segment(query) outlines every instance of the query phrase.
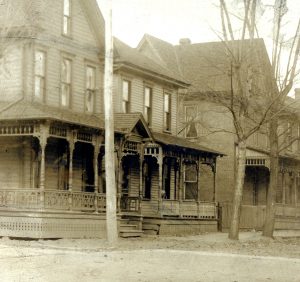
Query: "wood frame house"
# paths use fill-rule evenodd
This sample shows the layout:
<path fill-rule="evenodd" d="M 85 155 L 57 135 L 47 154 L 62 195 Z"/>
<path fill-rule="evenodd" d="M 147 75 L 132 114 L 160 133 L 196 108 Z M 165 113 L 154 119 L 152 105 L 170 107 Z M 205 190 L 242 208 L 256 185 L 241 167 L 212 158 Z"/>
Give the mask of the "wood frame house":
<path fill-rule="evenodd" d="M 179 109 L 178 128 L 182 135 L 192 141 L 210 145 L 226 154 L 226 156 L 218 161 L 218 173 L 216 177 L 216 199 L 222 207 L 222 228 L 226 230 L 229 226 L 231 211 L 232 191 L 234 184 L 236 160 L 236 137 L 233 133 L 233 122 L 230 114 L 224 108 L 217 97 L 230 90 L 230 79 L 228 75 L 230 67 L 224 58 L 227 58 L 225 45 L 221 42 L 213 42 L 193 44 L 189 39 L 181 39 L 179 45 L 173 45 L 150 35 L 146 34 L 140 42 L 137 49 L 142 53 L 168 69 L 185 77 L 191 84 L 187 90 L 180 93 L 181 101 Z M 261 229 L 264 224 L 266 197 L 269 181 L 270 160 L 269 155 L 269 147 L 266 126 L 263 126 L 259 131 L 254 133 L 247 142 L 246 163 L 246 173 L 244 187 L 240 227 L 247 229 Z M 299 212 L 300 193 L 299 178 L 299 149 L 296 141 L 281 153 L 280 162 L 279 181 L 280 185 L 277 190 L 277 211 L 275 229 L 300 229 Z M 261 85 L 267 85 L 273 78 L 267 53 L 263 40 L 257 40 L 255 44 L 255 58 L 257 66 L 256 78 L 261 80 Z M 298 123 L 281 120 L 281 132 L 289 126 L 290 139 L 297 137 L 298 132 L 297 127 Z M 201 198 L 206 200 L 211 198 L 211 194 L 207 190 Z M 206 175 L 204 169 L 202 175 Z M 284 144 L 284 140 L 279 141 Z"/>
<path fill-rule="evenodd" d="M 11 16 L 0 18 L 0 23 L 11 28 L 6 33 L 7 40 L 1 41 L 0 74 L 0 160 L 0 236 L 44 238 L 70 237 L 74 238 L 105 237 L 105 188 L 103 95 L 104 21 L 95 0 L 61 0 L 45 1 L 15 0 L 7 2 L 10 7 L 0 6 L 0 12 L 13 11 L 16 22 L 7 21 Z M 214 201 L 202 202 L 199 192 L 200 186 L 200 165 L 208 165 L 215 174 L 216 158 L 223 154 L 177 137 L 178 90 L 187 87 L 188 83 L 180 76 L 155 63 L 115 38 L 114 96 L 115 118 L 115 157 L 117 165 L 118 217 L 121 223 L 135 223 L 136 232 L 145 229 L 163 234 L 217 230 L 217 210 Z M 127 229 L 123 230 L 121 225 L 120 231 L 123 235 L 130 234 Z"/>

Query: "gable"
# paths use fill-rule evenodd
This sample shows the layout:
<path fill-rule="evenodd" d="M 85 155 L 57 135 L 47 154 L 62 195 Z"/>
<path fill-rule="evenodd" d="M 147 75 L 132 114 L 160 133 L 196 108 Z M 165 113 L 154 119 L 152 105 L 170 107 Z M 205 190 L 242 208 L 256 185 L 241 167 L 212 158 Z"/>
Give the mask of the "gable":
<path fill-rule="evenodd" d="M 45 36 L 45 32 L 49 40 L 49 35 L 56 38 L 59 37 L 63 42 L 61 43 L 67 43 L 67 41 L 87 46 L 96 47 L 103 49 L 104 47 L 104 21 L 101 13 L 98 7 L 96 0 L 71 0 L 70 16 L 71 22 L 71 32 L 70 36 L 63 36 L 63 10 L 64 0 L 34 0 L 34 1 L 38 7 L 38 11 L 40 16 L 40 20 L 39 22 L 42 29 L 40 36 Z"/>

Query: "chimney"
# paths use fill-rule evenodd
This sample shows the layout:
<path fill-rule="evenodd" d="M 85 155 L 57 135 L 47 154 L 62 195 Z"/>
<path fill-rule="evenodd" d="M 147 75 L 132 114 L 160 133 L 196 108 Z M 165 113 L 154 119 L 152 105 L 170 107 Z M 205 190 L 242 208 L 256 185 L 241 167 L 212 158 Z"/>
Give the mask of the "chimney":
<path fill-rule="evenodd" d="M 295 99 L 299 101 L 300 101 L 300 88 L 295 88 Z"/>
<path fill-rule="evenodd" d="M 186 45 L 190 45 L 191 44 L 191 40 L 188 38 L 183 38 L 179 40 L 179 44 L 183 46 Z"/>

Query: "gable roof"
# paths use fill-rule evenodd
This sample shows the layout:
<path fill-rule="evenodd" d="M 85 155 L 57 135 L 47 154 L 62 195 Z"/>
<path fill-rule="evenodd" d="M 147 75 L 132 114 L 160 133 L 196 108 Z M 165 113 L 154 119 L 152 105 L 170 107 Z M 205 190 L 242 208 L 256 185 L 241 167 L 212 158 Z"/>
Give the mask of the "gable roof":
<path fill-rule="evenodd" d="M 197 143 L 192 142 L 184 138 L 163 133 L 153 132 L 153 136 L 155 141 L 158 143 L 176 148 L 185 148 L 206 153 L 211 154 L 218 156 L 224 156 L 224 153 L 219 152 L 215 150 L 208 148 Z"/>
<path fill-rule="evenodd" d="M 105 21 L 101 12 L 98 5 L 96 0 L 79 0 L 80 3 L 86 14 L 86 17 L 90 24 L 96 38 L 101 47 L 104 48 L 105 46 Z"/>
<path fill-rule="evenodd" d="M 181 73 L 177 55 L 173 45 L 170 43 L 160 39 L 148 34 L 145 34 L 140 42 L 137 47 L 138 51 L 142 51 L 143 47 L 148 44 L 152 49 L 155 55 L 163 65 L 174 73 L 175 73 L 182 76 L 184 75 Z"/>
<path fill-rule="evenodd" d="M 145 73 L 158 79 L 163 79 L 168 81 L 171 83 L 186 87 L 190 84 L 180 75 L 171 71 L 163 66 L 157 63 L 153 60 L 145 56 L 139 52 L 134 48 L 132 48 L 117 38 L 114 38 L 114 63 L 116 67 L 124 66 L 128 68 L 133 68 L 141 71 Z"/>
<path fill-rule="evenodd" d="M 202 92 L 217 92 L 228 91 L 230 88 L 230 76 L 228 75 L 230 68 L 230 62 L 228 58 L 228 47 L 232 50 L 236 50 L 240 45 L 248 47 L 250 40 L 237 40 L 229 42 L 227 47 L 223 41 L 192 44 L 174 45 L 149 35 L 145 35 L 138 46 L 138 49 L 143 52 L 142 47 L 145 42 L 148 42 L 150 47 L 153 48 L 166 65 L 174 72 L 178 72 L 189 81 L 191 85 L 189 88 L 189 93 Z M 268 69 L 271 75 L 271 71 L 269 59 L 263 39 L 256 39 L 253 41 L 254 51 L 254 58 L 247 57 L 246 60 L 253 60 L 256 65 Z"/>

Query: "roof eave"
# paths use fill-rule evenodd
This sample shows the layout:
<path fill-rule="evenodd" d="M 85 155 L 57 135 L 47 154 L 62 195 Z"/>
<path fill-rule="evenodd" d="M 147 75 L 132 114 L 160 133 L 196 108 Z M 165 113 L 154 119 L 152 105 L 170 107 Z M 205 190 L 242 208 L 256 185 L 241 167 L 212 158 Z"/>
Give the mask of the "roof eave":
<path fill-rule="evenodd" d="M 162 81 L 167 82 L 174 85 L 178 86 L 180 88 L 187 88 L 191 85 L 187 82 L 182 81 L 169 77 L 168 77 L 162 74 L 157 73 L 141 67 L 137 66 L 136 65 L 126 61 L 118 61 L 120 62 L 115 62 L 114 66 L 114 70 L 118 70 L 122 68 L 125 68 L 129 70 L 136 71 L 142 74 L 147 75 Z"/>

